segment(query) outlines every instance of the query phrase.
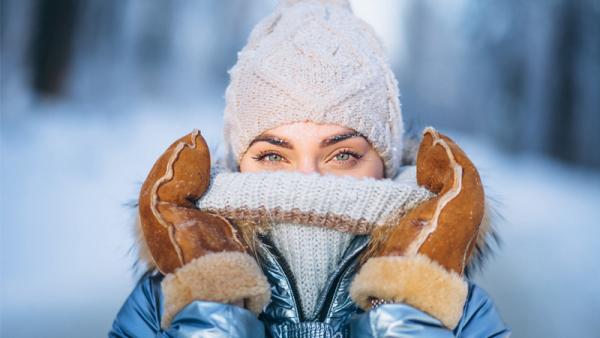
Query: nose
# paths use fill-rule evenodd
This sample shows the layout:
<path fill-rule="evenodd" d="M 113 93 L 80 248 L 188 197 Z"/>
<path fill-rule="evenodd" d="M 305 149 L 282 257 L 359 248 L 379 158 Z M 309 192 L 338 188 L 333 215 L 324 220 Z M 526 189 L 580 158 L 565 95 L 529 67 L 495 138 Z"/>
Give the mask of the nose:
<path fill-rule="evenodd" d="M 312 159 L 311 159 L 306 158 L 301 160 L 298 164 L 296 168 L 296 171 L 307 174 L 312 173 L 320 173 L 319 167 L 316 162 Z"/>

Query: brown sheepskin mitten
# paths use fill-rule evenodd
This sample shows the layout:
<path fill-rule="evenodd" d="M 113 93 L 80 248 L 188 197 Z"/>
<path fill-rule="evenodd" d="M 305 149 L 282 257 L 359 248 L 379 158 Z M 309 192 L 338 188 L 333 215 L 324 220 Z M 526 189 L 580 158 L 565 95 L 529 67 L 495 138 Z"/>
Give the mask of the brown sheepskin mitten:
<path fill-rule="evenodd" d="M 484 212 L 484 193 L 478 172 L 466 155 L 452 140 L 431 128 L 426 128 L 417 155 L 417 182 L 437 195 L 409 212 L 395 226 L 373 233 L 372 243 L 377 243 L 377 247 L 356 276 L 351 287 L 351 297 L 364 310 L 370 309 L 372 303 L 381 300 L 409 304 L 426 312 L 437 318 L 449 329 L 455 328 L 461 317 L 468 290 L 468 286 L 463 274 L 477 239 Z"/>
<path fill-rule="evenodd" d="M 248 254 L 248 248 L 241 240 L 232 224 L 221 216 L 201 211 L 195 207 L 195 201 L 201 197 L 208 188 L 210 181 L 210 154 L 205 141 L 197 129 L 174 143 L 165 151 L 154 165 L 142 187 L 139 200 L 139 215 L 144 241 L 157 267 L 165 276 L 161 285 L 164 297 L 164 311 L 162 321 L 163 328 L 168 327 L 173 316 L 193 300 L 202 300 L 245 305 L 250 310 L 258 314 L 270 299 L 270 287 L 266 278 L 254 258 Z"/>

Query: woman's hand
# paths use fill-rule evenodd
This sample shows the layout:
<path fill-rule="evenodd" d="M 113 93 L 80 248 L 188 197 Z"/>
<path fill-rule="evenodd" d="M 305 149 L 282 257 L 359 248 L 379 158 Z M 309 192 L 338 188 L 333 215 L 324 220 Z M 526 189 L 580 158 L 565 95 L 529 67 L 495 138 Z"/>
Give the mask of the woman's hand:
<path fill-rule="evenodd" d="M 203 195 L 208 187 L 210 179 L 210 155 L 205 141 L 197 129 L 193 132 L 179 139 L 168 148 L 155 163 L 141 189 L 139 201 L 139 213 L 144 236 L 152 256 L 159 270 L 165 275 L 172 272 L 196 258 L 212 252 L 232 251 L 245 252 L 244 246 L 237 237 L 235 229 L 225 218 L 198 210 L 195 206 L 195 201 Z"/>
<path fill-rule="evenodd" d="M 246 305 L 252 312 L 259 313 L 270 297 L 270 287 L 260 268 L 252 257 L 246 253 L 247 249 L 237 234 L 236 230 L 228 220 L 218 215 L 201 211 L 195 207 L 195 203 L 206 191 L 210 182 L 210 154 L 205 141 L 197 129 L 171 145 L 155 163 L 141 189 L 139 203 L 139 216 L 145 243 L 149 249 L 152 258 L 161 272 L 166 275 L 161 285 L 165 299 L 165 310 L 162 322 L 164 327 L 169 325 L 172 316 L 189 303 L 195 300 L 203 300 Z"/>
<path fill-rule="evenodd" d="M 462 315 L 463 306 L 467 296 L 467 284 L 463 277 L 464 270 L 468 262 L 477 239 L 484 212 L 484 193 L 478 172 L 464 152 L 449 138 L 439 133 L 432 128 L 426 128 L 417 156 L 417 182 L 437 195 L 411 211 L 401 219 L 399 223 L 389 229 L 383 229 L 373 234 L 373 242 L 379 244 L 373 255 L 364 265 L 353 283 L 351 292 L 354 299 L 363 309 L 370 309 L 372 299 L 379 299 L 410 304 L 438 318 L 449 328 L 454 328 Z"/>

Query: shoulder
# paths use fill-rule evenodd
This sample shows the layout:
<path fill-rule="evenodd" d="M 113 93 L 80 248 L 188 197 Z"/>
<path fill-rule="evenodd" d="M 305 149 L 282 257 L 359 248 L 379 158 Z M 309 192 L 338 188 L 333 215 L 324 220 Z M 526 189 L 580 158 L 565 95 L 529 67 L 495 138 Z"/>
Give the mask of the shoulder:
<path fill-rule="evenodd" d="M 160 319 L 162 312 L 163 295 L 162 292 L 161 283 L 165 276 L 159 272 L 154 270 L 144 274 L 138 281 L 131 295 L 135 298 L 136 302 L 150 310 Z"/>
<path fill-rule="evenodd" d="M 456 336 L 461 336 L 470 337 L 469 333 L 476 332 L 486 332 L 495 336 L 502 337 L 509 334 L 510 330 L 503 320 L 491 296 L 482 288 L 470 280 L 467 299 L 463 311 L 463 315 L 455 331 Z"/>
<path fill-rule="evenodd" d="M 473 282 L 469 280 L 469 287 L 467 300 L 464 311 L 464 315 L 474 315 L 480 311 L 485 311 L 489 309 L 496 309 L 495 303 L 492 298 L 487 291 Z"/>
<path fill-rule="evenodd" d="M 164 276 L 156 272 L 147 272 L 140 278 L 120 309 L 113 323 L 112 332 L 115 336 L 119 336 L 131 334 L 138 335 L 141 333 L 148 334 L 154 334 L 160 330 L 160 321 L 162 309 L 162 294 L 160 284 Z"/>
<path fill-rule="evenodd" d="M 161 287 L 160 285 L 164 277 L 161 273 L 154 269 L 145 273 L 141 276 L 136 284 L 136 289 L 138 288 L 145 292 L 150 292 L 154 294 L 161 294 Z"/>
<path fill-rule="evenodd" d="M 129 296 L 128 301 L 132 301 L 134 304 L 147 307 L 158 312 L 160 305 L 162 302 L 162 293 L 160 284 L 164 276 L 160 273 L 156 271 L 149 271 L 140 277 L 133 290 Z"/>

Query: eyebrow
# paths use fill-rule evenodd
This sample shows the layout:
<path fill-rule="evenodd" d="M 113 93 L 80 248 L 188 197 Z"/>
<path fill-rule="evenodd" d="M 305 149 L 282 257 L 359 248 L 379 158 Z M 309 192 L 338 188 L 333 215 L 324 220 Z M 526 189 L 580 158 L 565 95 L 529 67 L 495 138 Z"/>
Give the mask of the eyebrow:
<path fill-rule="evenodd" d="M 362 137 L 366 139 L 363 135 L 355 131 L 347 133 L 341 134 L 340 134 L 332 136 L 320 142 L 320 148 L 323 148 L 332 145 L 350 138 L 357 137 Z"/>
<path fill-rule="evenodd" d="M 280 138 L 267 134 L 262 134 L 251 141 L 250 145 L 248 147 L 252 146 L 254 143 L 261 142 L 266 142 L 271 144 L 289 149 L 293 149 L 293 146 L 287 140 Z"/>
<path fill-rule="evenodd" d="M 293 147 L 289 141 L 283 138 L 278 137 L 268 134 L 262 134 L 251 141 L 250 145 L 248 147 L 252 146 L 255 142 L 266 142 L 271 144 L 289 149 L 293 149 Z M 335 144 L 354 137 L 363 137 L 366 141 L 366 137 L 358 132 L 354 131 L 351 132 L 335 135 L 321 141 L 319 146 L 322 148 Z"/>

